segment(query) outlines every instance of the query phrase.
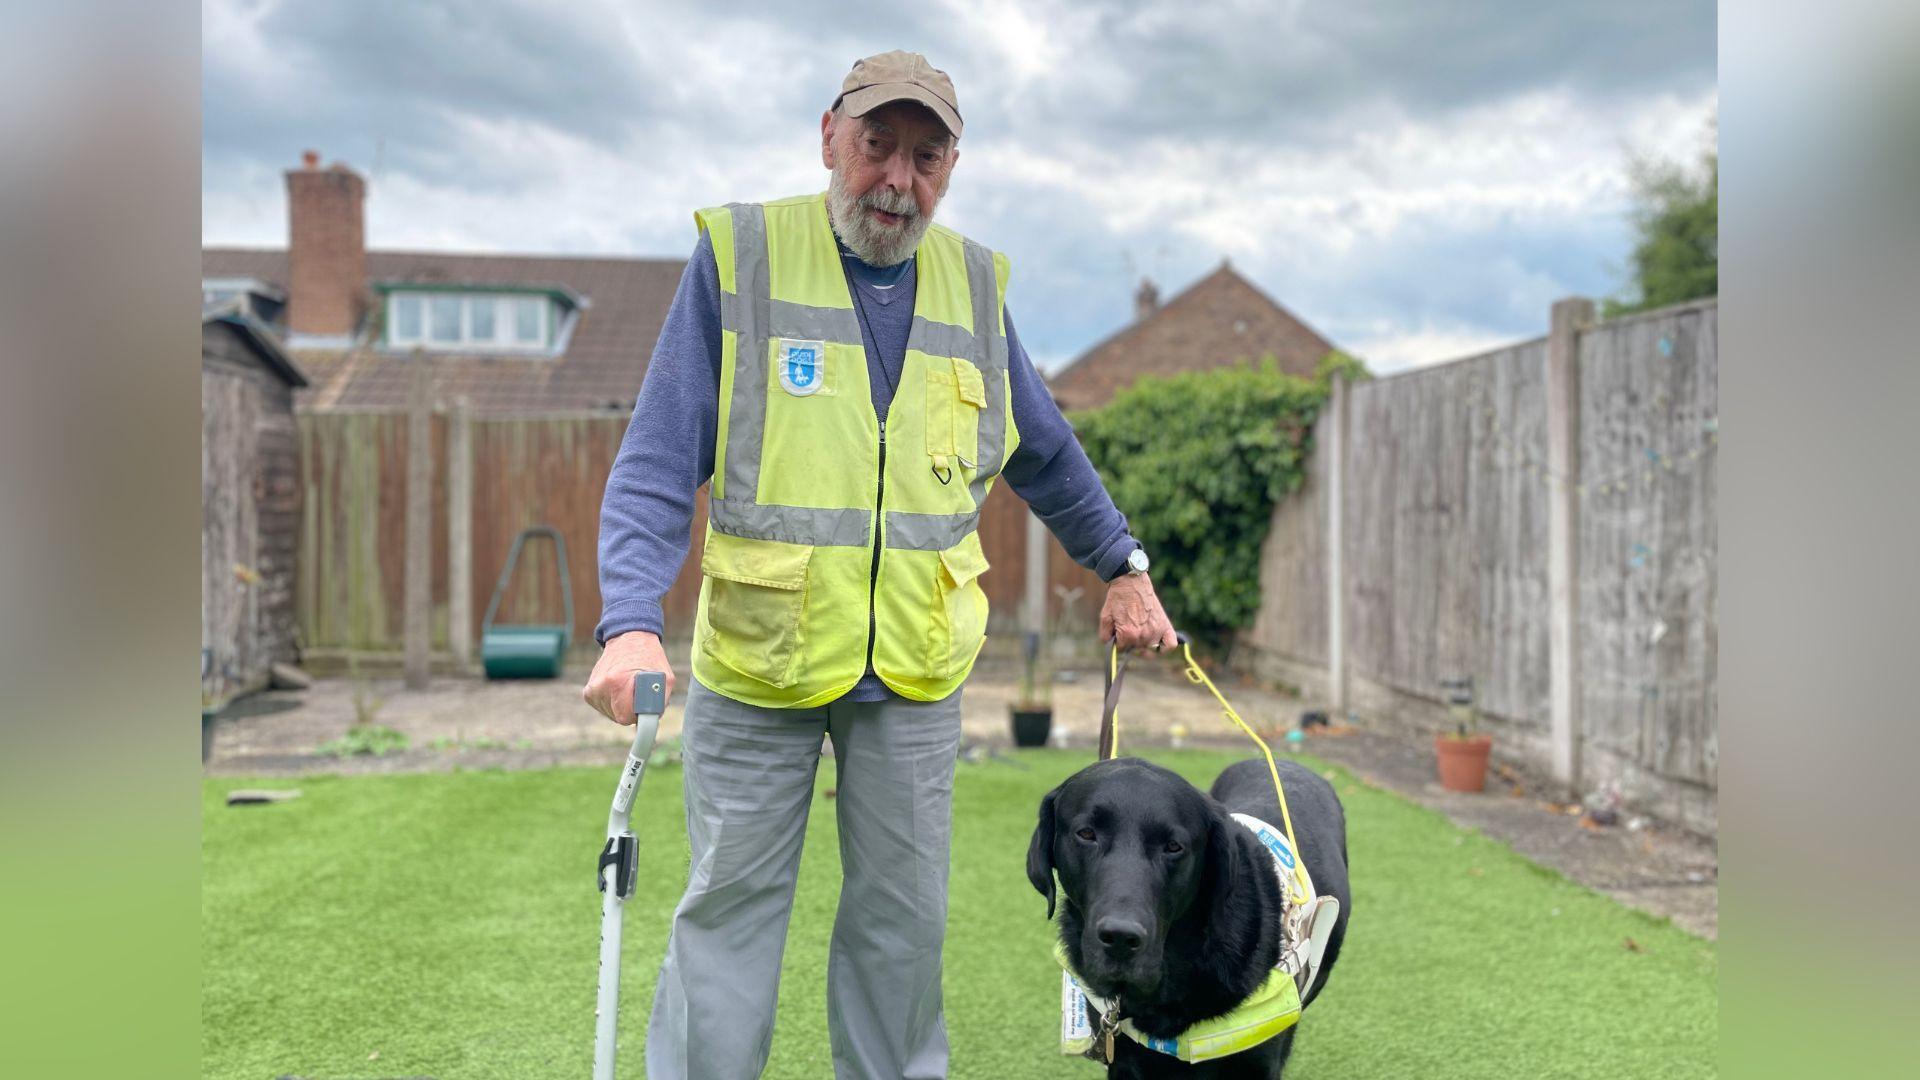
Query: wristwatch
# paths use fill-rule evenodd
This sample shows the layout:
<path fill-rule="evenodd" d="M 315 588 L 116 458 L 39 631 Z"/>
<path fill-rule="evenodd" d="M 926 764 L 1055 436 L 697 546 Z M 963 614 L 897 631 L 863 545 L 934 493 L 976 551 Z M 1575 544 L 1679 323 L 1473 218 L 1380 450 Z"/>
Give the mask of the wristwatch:
<path fill-rule="evenodd" d="M 1150 561 L 1143 548 L 1137 546 L 1126 558 L 1126 573 L 1134 575 L 1146 575 L 1149 569 Z"/>

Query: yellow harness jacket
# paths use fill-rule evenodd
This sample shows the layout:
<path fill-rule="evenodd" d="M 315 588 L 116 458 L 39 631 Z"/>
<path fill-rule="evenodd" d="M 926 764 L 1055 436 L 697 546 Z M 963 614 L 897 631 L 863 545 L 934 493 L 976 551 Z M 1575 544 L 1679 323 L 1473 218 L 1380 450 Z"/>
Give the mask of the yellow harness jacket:
<path fill-rule="evenodd" d="M 915 307 L 902 372 L 886 417 L 875 416 L 858 318 L 821 194 L 758 204 L 734 204 L 696 212 L 697 225 L 712 239 L 721 291 L 722 355 L 718 424 L 693 661 L 700 682 L 735 700 L 766 707 L 808 707 L 834 700 L 858 683 L 869 663 L 889 688 L 912 700 L 943 699 L 964 681 L 983 641 L 989 605 L 977 579 L 988 568 L 976 529 L 989 488 L 1018 443 L 1008 386 L 1003 304 L 1009 266 L 1004 256 L 934 224 L 918 245 Z"/>

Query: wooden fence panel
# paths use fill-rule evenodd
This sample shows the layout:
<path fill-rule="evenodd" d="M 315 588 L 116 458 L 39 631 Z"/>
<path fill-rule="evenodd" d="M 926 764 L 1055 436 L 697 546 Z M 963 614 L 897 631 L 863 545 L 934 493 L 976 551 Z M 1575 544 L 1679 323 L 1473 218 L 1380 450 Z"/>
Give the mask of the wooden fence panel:
<path fill-rule="evenodd" d="M 1349 663 L 1354 673 L 1420 698 L 1438 699 L 1440 679 L 1474 675 L 1483 711 L 1523 726 L 1544 727 L 1547 701 L 1546 551 L 1544 344 L 1529 342 L 1474 358 L 1354 386 L 1346 514 Z"/>
<path fill-rule="evenodd" d="M 303 643 L 311 648 L 382 652 L 401 648 L 404 578 L 407 417 L 400 413 L 330 411 L 299 414 L 301 472 L 306 494 L 299 565 L 299 611 Z M 574 597 L 576 640 L 590 642 L 599 613 L 596 548 L 599 500 L 626 418 L 587 414 L 529 420 L 480 419 L 474 422 L 473 622 L 475 635 L 516 531 L 532 524 L 553 524 L 566 538 Z M 448 581 L 447 420 L 439 414 L 433 420 L 432 637 L 435 649 L 446 648 Z M 499 621 L 559 621 L 561 608 L 551 544 L 530 544 L 497 615 Z"/>
<path fill-rule="evenodd" d="M 1580 617 L 1580 701 L 1586 745 L 1661 775 L 1717 787 L 1717 322 L 1713 308 L 1690 307 L 1615 322 L 1581 338 L 1579 613 Z"/>
<path fill-rule="evenodd" d="M 305 647 L 382 651 L 400 649 L 404 529 L 406 416 L 399 413 L 299 413 L 298 418 L 305 506 L 299 564 L 299 623 Z M 443 459 L 436 452 L 436 475 Z"/>
<path fill-rule="evenodd" d="M 481 619 L 518 531 L 536 525 L 552 526 L 565 538 L 574 609 L 573 636 L 576 643 L 591 643 L 600 612 L 597 566 L 599 515 L 605 482 L 627 424 L 627 416 L 587 415 L 526 419 L 483 419 L 474 423 L 473 578 L 475 619 Z M 536 539 L 526 546 L 496 615 L 496 622 L 559 623 L 562 611 L 552 544 Z"/>
<path fill-rule="evenodd" d="M 1717 305 L 1707 301 L 1600 324 L 1579 333 L 1578 475 L 1556 478 L 1547 463 L 1546 342 L 1538 340 L 1352 387 L 1344 517 L 1348 665 L 1353 676 L 1421 707 L 1406 714 L 1431 723 L 1442 677 L 1473 674 L 1482 711 L 1518 737 L 1505 746 L 1519 753 L 1543 753 L 1549 724 L 1548 498 L 1555 484 L 1572 484 L 1577 498 L 1577 719 L 1589 760 L 1587 783 L 1622 780 L 1632 797 L 1709 828 L 1717 779 L 1716 590 Z M 1256 654 L 1313 667 L 1326 665 L 1326 494 L 1321 421 L 1309 483 L 1276 509 L 1262 560 L 1263 607 L 1248 638 Z"/>

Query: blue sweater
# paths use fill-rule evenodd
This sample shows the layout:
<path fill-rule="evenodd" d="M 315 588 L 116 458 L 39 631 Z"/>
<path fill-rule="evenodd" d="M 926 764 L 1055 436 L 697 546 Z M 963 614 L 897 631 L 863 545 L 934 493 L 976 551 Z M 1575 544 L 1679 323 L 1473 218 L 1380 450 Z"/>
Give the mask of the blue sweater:
<path fill-rule="evenodd" d="M 684 272 L 638 396 L 634 414 L 608 479 L 601 514 L 598 567 L 604 609 L 595 634 L 600 643 L 631 630 L 664 633 L 662 601 L 687 556 L 696 490 L 711 477 L 715 445 L 721 358 L 720 289 L 711 243 L 703 233 Z M 1020 343 L 1009 312 L 1006 323 L 1014 419 L 1021 440 L 1001 474 L 1077 562 L 1111 581 L 1137 543 Z M 875 412 L 884 417 L 902 368 L 914 303 L 914 260 L 887 268 L 872 267 L 841 249 L 861 321 Z M 845 698 L 854 701 L 879 701 L 892 694 L 871 670 Z"/>

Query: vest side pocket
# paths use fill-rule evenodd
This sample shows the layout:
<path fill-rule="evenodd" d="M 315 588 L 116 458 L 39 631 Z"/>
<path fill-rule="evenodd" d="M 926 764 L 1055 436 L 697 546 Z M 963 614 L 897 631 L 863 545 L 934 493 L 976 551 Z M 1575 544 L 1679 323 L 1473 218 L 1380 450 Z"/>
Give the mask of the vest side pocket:
<path fill-rule="evenodd" d="M 940 569 L 937 578 L 940 604 L 933 620 L 929 643 L 928 668 L 935 679 L 949 678 L 970 666 L 984 640 L 988 611 L 988 601 L 977 579 L 989 568 L 977 533 L 970 533 L 958 544 L 939 553 Z"/>
<path fill-rule="evenodd" d="M 707 590 L 707 632 L 699 645 L 706 655 L 736 672 L 775 687 L 788 687 L 795 681 L 801 642 L 801 619 L 806 600 L 807 570 L 814 548 L 776 541 L 748 539 L 715 532 L 710 534 L 700 563 Z"/>
<path fill-rule="evenodd" d="M 979 368 L 969 360 L 962 358 L 953 358 L 956 397 L 954 439 L 957 451 L 970 469 L 978 466 L 978 430 L 981 411 L 988 406 L 984 379 Z"/>
<path fill-rule="evenodd" d="M 979 368 L 965 358 L 951 358 L 951 368 L 945 359 L 930 361 L 925 379 L 927 394 L 926 424 L 928 453 L 936 459 L 936 465 L 953 466 L 952 458 L 963 459 L 958 463 L 969 470 L 978 466 L 978 419 L 986 401 L 984 381 Z"/>
<path fill-rule="evenodd" d="M 925 425 L 927 453 L 937 459 L 950 458 L 958 453 L 959 447 L 956 440 L 957 396 L 954 377 L 943 360 L 929 361 L 925 377 L 926 395 Z"/>

